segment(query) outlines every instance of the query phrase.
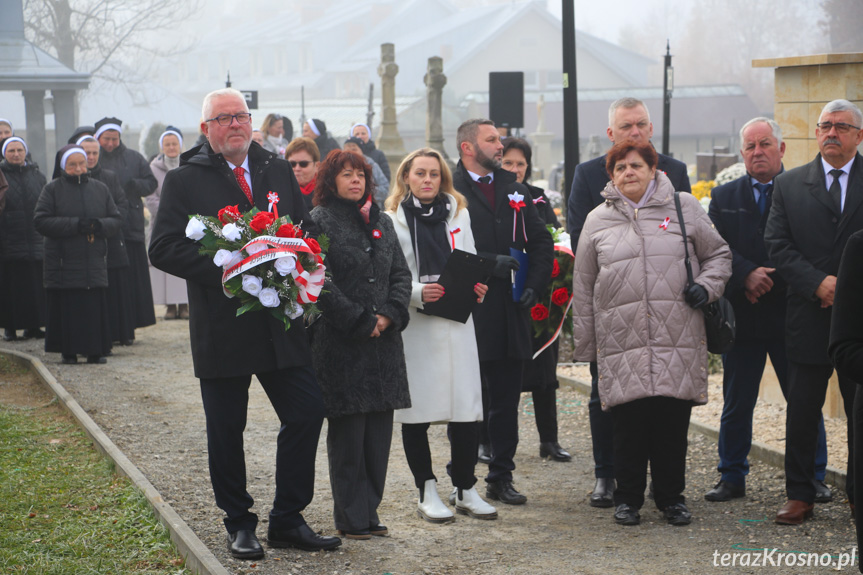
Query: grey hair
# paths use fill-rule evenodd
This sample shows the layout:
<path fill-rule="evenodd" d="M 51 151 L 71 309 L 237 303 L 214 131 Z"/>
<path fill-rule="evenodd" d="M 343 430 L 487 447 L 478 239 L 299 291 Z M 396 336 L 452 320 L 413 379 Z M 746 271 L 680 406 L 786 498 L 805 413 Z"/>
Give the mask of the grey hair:
<path fill-rule="evenodd" d="M 645 103 L 641 100 L 631 97 L 624 97 L 615 101 L 610 105 L 608 113 L 608 121 L 609 127 L 613 127 L 616 110 L 620 108 L 629 109 L 634 108 L 638 106 L 642 106 L 647 114 L 649 122 L 650 120 L 650 113 Z"/>
<path fill-rule="evenodd" d="M 234 96 L 242 100 L 248 112 L 248 107 L 245 98 L 241 92 L 232 88 L 223 88 L 211 92 L 206 95 L 203 101 L 202 108 L 202 119 L 205 121 L 210 118 L 212 111 L 212 101 L 216 98 L 227 96 Z"/>
<path fill-rule="evenodd" d="M 854 118 L 854 121 L 857 126 L 863 126 L 863 114 L 858 106 L 851 102 L 845 99 L 838 99 L 830 102 L 824 106 L 819 117 L 819 123 L 822 116 L 829 113 L 842 112 L 850 112 Z"/>
<path fill-rule="evenodd" d="M 746 122 L 740 129 L 739 134 L 740 146 L 743 147 L 744 137 L 744 133 L 747 128 L 757 123 L 765 123 L 769 125 L 772 131 L 772 134 L 777 141 L 777 145 L 782 144 L 782 133 L 780 125 L 772 119 L 763 116 L 754 118 Z"/>
<path fill-rule="evenodd" d="M 474 145 L 477 144 L 478 133 L 480 125 L 496 125 L 491 120 L 480 118 L 470 119 L 462 123 L 457 130 L 457 145 L 460 158 L 462 155 L 462 148 L 461 144 L 464 142 L 468 142 Z"/>

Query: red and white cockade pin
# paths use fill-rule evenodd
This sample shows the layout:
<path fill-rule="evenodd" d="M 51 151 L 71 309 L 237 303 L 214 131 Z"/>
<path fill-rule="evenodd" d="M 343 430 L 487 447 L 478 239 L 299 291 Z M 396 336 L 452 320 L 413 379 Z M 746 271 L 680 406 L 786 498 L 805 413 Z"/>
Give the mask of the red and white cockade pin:
<path fill-rule="evenodd" d="M 666 217 L 663 223 L 659 224 L 659 228 L 665 230 L 667 230 L 670 222 L 670 217 Z"/>
<path fill-rule="evenodd" d="M 279 197 L 277 193 L 271 191 L 267 193 L 267 197 L 269 204 L 268 211 L 273 213 L 277 219 L 278 215 L 276 204 L 280 203 L 279 202 Z"/>
<path fill-rule="evenodd" d="M 382 236 L 382 234 L 380 230 L 378 229 L 373 229 L 372 233 L 372 237 L 376 239 L 380 239 Z"/>

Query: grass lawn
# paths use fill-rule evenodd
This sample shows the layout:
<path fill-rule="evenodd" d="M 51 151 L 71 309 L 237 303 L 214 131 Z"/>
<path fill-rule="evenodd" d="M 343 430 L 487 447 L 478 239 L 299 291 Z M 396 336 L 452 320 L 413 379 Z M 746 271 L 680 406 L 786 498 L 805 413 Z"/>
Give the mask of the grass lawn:
<path fill-rule="evenodd" d="M 65 412 L 41 390 L 30 373 L 0 355 L 0 535 L 0 573 L 55 574 L 188 574 L 164 527 L 156 519 L 143 494 L 127 478 L 114 475 L 111 462 L 96 451 L 89 439 Z"/>

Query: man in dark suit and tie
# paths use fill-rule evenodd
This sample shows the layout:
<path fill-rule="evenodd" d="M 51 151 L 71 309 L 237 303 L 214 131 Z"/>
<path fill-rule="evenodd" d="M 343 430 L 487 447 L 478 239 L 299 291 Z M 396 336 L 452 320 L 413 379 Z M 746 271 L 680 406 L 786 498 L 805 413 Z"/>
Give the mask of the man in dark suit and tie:
<path fill-rule="evenodd" d="M 782 160 L 785 148 L 780 127 L 774 120 L 759 116 L 747 122 L 740 131 L 741 152 L 747 173 L 738 179 L 713 189 L 709 215 L 717 230 L 728 243 L 733 253 L 733 270 L 725 294 L 734 308 L 737 323 L 736 340 L 733 349 L 723 355 L 723 391 L 724 401 L 718 444 L 720 481 L 704 497 L 710 502 L 728 501 L 745 495 L 745 478 L 749 471 L 748 456 L 752 440 L 752 420 L 766 359 L 769 355 L 783 393 L 787 397 L 787 359 L 785 345 L 786 283 L 770 262 L 764 242 L 764 231 L 770 209 L 774 178 L 783 171 Z M 815 470 L 816 492 L 815 502 L 828 502 L 832 497 L 830 490 L 823 482 L 827 459 L 826 444 L 822 418 L 819 425 L 819 438 Z"/>
<path fill-rule="evenodd" d="M 856 149 L 863 139 L 863 117 L 859 108 L 847 100 L 834 100 L 823 108 L 815 131 L 820 153 L 812 162 L 776 177 L 771 211 L 766 225 L 765 240 L 770 258 L 778 272 L 788 284 L 786 327 L 786 341 L 789 360 L 789 387 L 786 420 L 786 444 L 785 465 L 787 501 L 775 517 L 778 524 L 799 525 L 812 515 L 816 489 L 812 482 L 817 438 L 818 420 L 825 398 L 828 381 L 833 372 L 828 350 L 831 315 L 837 273 L 843 249 L 850 235 L 863 228 L 863 160 Z M 852 414 L 856 383 L 839 373 L 838 380 L 848 424 L 849 463 L 847 469 L 846 491 L 854 513 L 854 474 L 850 456 L 853 452 Z"/>
<path fill-rule="evenodd" d="M 302 321 L 293 322 L 288 331 L 281 322 L 265 312 L 250 312 L 238 316 L 239 301 L 224 296 L 221 281 L 222 271 L 209 257 L 199 254 L 200 245 L 184 235 L 190 215 L 216 216 L 223 207 L 236 205 L 244 213 L 255 207 L 266 211 L 269 191 L 279 195 L 278 211 L 296 223 L 309 221 L 301 191 L 288 163 L 251 141 L 251 117 L 243 94 L 230 88 L 209 93 L 204 99 L 201 129 L 208 141 L 181 155 L 181 165 L 166 175 L 148 255 L 154 266 L 188 281 L 191 344 L 195 374 L 199 379 L 206 421 L 211 482 L 217 505 L 224 511 L 228 550 L 235 558 L 258 559 L 265 555 L 256 535 L 257 515 L 251 511 L 254 502 L 247 490 L 243 441 L 251 376 L 256 375 L 282 423 L 277 442 L 274 502 L 269 515 L 268 542 L 271 547 L 291 547 L 312 551 L 334 549 L 341 544 L 340 538 L 319 536 L 306 523 L 301 513 L 311 501 L 314 491 L 315 458 L 325 407 L 311 364 L 311 352 Z"/>
<path fill-rule="evenodd" d="M 596 483 L 589 504 L 595 507 L 613 507 L 614 475 L 611 414 L 602 411 L 598 394 L 598 374 L 595 362 L 590 362 L 592 385 L 589 406 L 589 415 L 594 454 Z M 571 237 L 572 250 L 575 254 L 581 230 L 588 213 L 605 201 L 601 194 L 609 181 L 605 165 L 605 155 L 579 164 L 576 168 L 568 201 L 566 225 Z M 648 142 L 653 134 L 653 127 L 646 105 L 638 99 L 627 97 L 616 100 L 610 105 L 607 135 L 612 144 L 621 141 Z M 668 156 L 659 154 L 657 169 L 667 174 L 676 191 L 692 192 L 685 164 Z"/>
<path fill-rule="evenodd" d="M 532 329 L 529 312 L 550 280 L 553 262 L 553 240 L 537 211 L 527 187 L 516 182 L 515 174 L 501 168 L 502 146 L 499 132 L 490 120 L 476 119 L 464 122 L 458 129 L 457 138 L 460 159 L 453 177 L 455 188 L 466 197 L 477 254 L 496 262 L 483 303 L 475 308 L 474 315 L 484 399 L 488 406 L 488 432 L 492 453 L 486 480 L 488 497 L 506 504 L 524 504 L 527 498 L 513 487 L 514 457 L 518 442 L 518 411 L 525 363 L 532 358 Z M 513 300 L 511 272 L 519 269 L 519 261 L 510 255 L 511 248 L 528 253 L 529 267 L 520 301 Z"/>

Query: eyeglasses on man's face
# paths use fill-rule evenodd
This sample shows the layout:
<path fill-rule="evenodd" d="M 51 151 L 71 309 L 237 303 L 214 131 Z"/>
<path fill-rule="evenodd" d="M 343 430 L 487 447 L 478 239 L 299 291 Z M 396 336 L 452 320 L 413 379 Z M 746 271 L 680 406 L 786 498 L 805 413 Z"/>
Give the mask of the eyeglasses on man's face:
<path fill-rule="evenodd" d="M 251 120 L 251 113 L 246 112 L 232 115 L 226 114 L 222 114 L 210 119 L 205 120 L 206 122 L 215 121 L 221 126 L 230 126 L 235 118 L 238 124 L 248 124 Z"/>
<path fill-rule="evenodd" d="M 313 162 L 304 160 L 305 161 L 289 161 L 290 164 L 292 168 L 294 168 L 298 166 L 303 169 L 308 167 L 308 166 Z"/>
<path fill-rule="evenodd" d="M 860 127 L 856 126 L 846 123 L 842 122 L 838 123 L 826 122 L 821 122 L 815 125 L 824 132 L 830 132 L 835 126 L 836 132 L 844 134 L 848 133 L 852 130 L 860 130 Z"/>

